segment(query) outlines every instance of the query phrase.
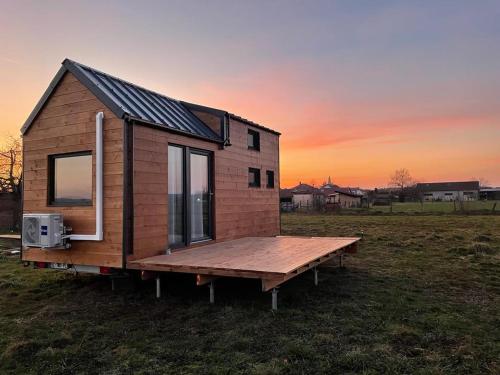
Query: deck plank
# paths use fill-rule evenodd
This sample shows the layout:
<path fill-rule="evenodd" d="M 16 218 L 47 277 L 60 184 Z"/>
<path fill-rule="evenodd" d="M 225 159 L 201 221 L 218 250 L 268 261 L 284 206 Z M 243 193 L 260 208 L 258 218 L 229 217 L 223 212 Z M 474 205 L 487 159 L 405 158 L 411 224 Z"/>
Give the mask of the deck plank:
<path fill-rule="evenodd" d="M 232 274 L 245 277 L 253 274 L 257 277 L 266 276 L 274 277 L 289 274 L 311 263 L 320 258 L 356 243 L 361 238 L 353 237 L 307 237 L 280 236 L 276 237 L 249 237 L 207 245 L 175 252 L 169 255 L 160 255 L 136 260 L 128 263 L 128 268 L 144 270 L 160 270 L 198 273 L 202 270 L 213 275 L 228 275 Z"/>

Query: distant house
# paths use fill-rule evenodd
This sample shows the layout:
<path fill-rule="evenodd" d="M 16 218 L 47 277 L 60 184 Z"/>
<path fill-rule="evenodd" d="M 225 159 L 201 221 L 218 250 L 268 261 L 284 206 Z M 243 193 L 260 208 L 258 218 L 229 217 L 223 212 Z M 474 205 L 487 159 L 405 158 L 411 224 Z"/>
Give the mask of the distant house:
<path fill-rule="evenodd" d="M 477 200 L 479 197 L 479 181 L 464 181 L 462 182 L 448 182 L 426 183 L 417 183 L 416 189 L 424 201 L 453 201 L 457 200 L 462 201 Z"/>
<path fill-rule="evenodd" d="M 307 184 L 299 183 L 300 184 L 291 189 L 292 191 L 292 201 L 296 208 L 316 208 L 320 206 L 324 203 L 324 196 L 323 192 L 319 189 Z"/>
<path fill-rule="evenodd" d="M 339 185 L 333 184 L 330 177 L 328 177 L 328 182 L 326 182 L 318 189 L 326 196 L 328 196 L 332 194 L 340 193 L 344 193 L 348 195 L 355 196 L 359 196 L 360 198 L 365 196 L 365 191 L 361 189 L 358 187 L 353 188 L 351 187 L 340 187 Z"/>
<path fill-rule="evenodd" d="M 319 189 L 307 184 L 299 183 L 297 186 L 285 189 L 280 189 L 280 203 L 282 211 L 289 211 L 297 209 L 315 209 L 319 208 L 324 204 L 325 196 Z"/>
<path fill-rule="evenodd" d="M 362 199 L 363 196 L 345 191 L 341 190 L 338 190 L 333 193 L 327 195 L 326 199 L 326 203 L 335 205 L 342 208 L 350 208 L 361 207 Z"/>
<path fill-rule="evenodd" d="M 321 187 L 317 188 L 309 184 L 301 183 L 294 187 L 280 190 L 280 202 L 282 211 L 289 211 L 297 209 L 318 209 L 325 208 L 325 204 L 343 208 L 362 207 L 363 196 L 360 189 L 342 188 L 337 185 L 331 183 L 330 177 L 328 183 L 324 183 Z"/>

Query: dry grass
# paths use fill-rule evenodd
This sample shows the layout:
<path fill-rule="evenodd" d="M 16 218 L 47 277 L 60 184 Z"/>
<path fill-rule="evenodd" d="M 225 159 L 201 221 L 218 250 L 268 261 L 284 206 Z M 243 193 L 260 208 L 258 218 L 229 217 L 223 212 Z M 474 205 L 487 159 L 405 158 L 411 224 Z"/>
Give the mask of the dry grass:
<path fill-rule="evenodd" d="M 169 275 L 166 279 L 167 295 L 158 302 L 154 297 L 154 284 L 149 282 L 137 285 L 129 281 L 122 281 L 117 291 L 112 294 L 108 279 L 24 268 L 17 260 L 3 256 L 0 261 L 0 373 L 35 373 L 54 374 L 81 373 L 110 374 L 133 373 L 151 374 L 164 373 L 374 373 L 496 374 L 500 372 L 500 232 L 500 216 L 341 216 L 285 215 L 282 221 L 284 234 L 350 236 L 364 234 L 361 252 L 347 260 L 347 268 L 320 271 L 320 286 L 314 288 L 310 272 L 292 280 L 279 290 L 280 311 L 270 312 L 270 295 L 260 293 L 257 282 L 241 280 L 222 280 L 216 284 L 216 306 L 209 306 L 207 288 L 195 288 L 190 277 Z"/>

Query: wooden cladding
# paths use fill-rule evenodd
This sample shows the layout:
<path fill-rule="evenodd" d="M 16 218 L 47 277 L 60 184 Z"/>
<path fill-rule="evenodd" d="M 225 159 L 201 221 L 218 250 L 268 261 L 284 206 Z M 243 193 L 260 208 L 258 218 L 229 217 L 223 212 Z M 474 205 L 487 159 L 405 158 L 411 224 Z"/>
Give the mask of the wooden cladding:
<path fill-rule="evenodd" d="M 221 149 L 218 144 L 134 123 L 125 125 L 123 120 L 117 117 L 70 73 L 66 73 L 23 138 L 24 154 L 24 213 L 62 213 L 65 225 L 72 226 L 74 234 L 93 234 L 95 230 L 95 117 L 97 112 L 104 112 L 104 241 L 73 241 L 71 250 L 47 250 L 28 248 L 23 250 L 22 260 L 99 266 L 122 267 L 124 251 L 128 261 L 165 253 L 168 247 L 168 145 L 173 144 L 209 152 L 213 157 L 213 226 L 210 231 L 216 242 L 251 236 L 273 236 L 279 234 L 279 138 L 277 134 L 258 129 L 232 118 L 228 121 L 232 144 Z M 92 198 L 89 206 L 49 206 L 51 161 L 54 155 L 86 152 L 92 156 Z M 248 182 L 249 167 L 258 170 L 260 187 L 250 188 Z M 248 147 L 248 135 L 252 132 L 258 134 L 258 152 Z M 221 122 L 211 121 L 212 130 L 216 131 Z"/>
<path fill-rule="evenodd" d="M 119 119 L 110 111 L 84 86 L 71 74 L 71 73 L 67 72 L 23 138 L 24 156 L 24 213 L 63 213 L 65 225 L 72 226 L 74 234 L 95 234 L 95 117 L 98 111 L 104 113 L 104 240 L 99 242 L 83 241 L 73 241 L 71 250 L 43 250 L 35 248 L 24 249 L 22 255 L 23 260 L 118 267 L 122 267 L 122 226 L 123 192 L 123 120 Z M 51 155 L 81 152 L 90 152 L 92 156 L 92 199 L 89 206 L 48 206 L 50 170 L 49 162 Z"/>
<path fill-rule="evenodd" d="M 232 121 L 231 130 L 233 144 L 221 150 L 216 144 L 139 125 L 134 125 L 133 160 L 134 187 L 133 202 L 134 231 L 133 252 L 126 258 L 130 261 L 156 255 L 164 254 L 169 246 L 168 231 L 168 144 L 182 146 L 212 152 L 214 157 L 214 219 L 213 237 L 216 242 L 250 236 L 271 236 L 279 234 L 279 187 L 267 187 L 267 180 L 261 188 L 248 188 L 248 168 L 256 168 L 262 171 L 273 171 L 273 180 L 279 181 L 278 136 L 267 132 L 261 132 L 261 153 L 247 148 L 247 125 Z"/>
<path fill-rule="evenodd" d="M 249 168 L 259 169 L 261 176 L 267 170 L 275 171 L 277 181 L 279 181 L 279 137 L 275 134 L 254 128 L 231 117 L 230 122 L 231 146 L 216 152 L 215 161 L 216 239 L 221 241 L 250 236 L 273 236 L 279 234 L 279 186 L 267 189 L 261 182 L 261 188 L 249 187 L 248 173 Z M 248 130 L 259 132 L 259 139 L 260 153 L 248 148 Z"/>
<path fill-rule="evenodd" d="M 168 132 L 158 129 L 135 124 L 133 137 L 133 225 L 134 231 L 133 252 L 127 256 L 127 260 L 139 259 L 155 255 L 164 254 L 169 246 L 168 235 L 168 148 L 169 144 L 195 148 L 214 152 L 219 149 L 216 144 Z"/>

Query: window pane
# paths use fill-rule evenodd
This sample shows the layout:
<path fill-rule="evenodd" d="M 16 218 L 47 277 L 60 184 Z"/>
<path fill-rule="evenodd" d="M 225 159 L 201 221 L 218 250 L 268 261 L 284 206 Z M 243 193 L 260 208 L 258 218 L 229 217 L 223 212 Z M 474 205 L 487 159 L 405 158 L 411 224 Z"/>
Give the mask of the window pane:
<path fill-rule="evenodd" d="M 259 137 L 260 137 L 259 133 L 249 129 L 248 131 L 247 138 L 248 147 L 249 149 L 253 149 L 258 151 L 260 148 L 260 141 Z"/>
<path fill-rule="evenodd" d="M 249 133 L 247 137 L 248 145 L 248 147 L 254 148 L 255 147 L 254 140 L 254 135 L 250 133 Z"/>
<path fill-rule="evenodd" d="M 194 241 L 203 239 L 209 237 L 209 196 L 208 173 L 208 156 L 192 153 L 190 156 L 190 180 L 191 184 L 190 188 L 191 192 L 191 210 L 190 214 L 191 226 L 191 240 Z"/>
<path fill-rule="evenodd" d="M 54 201 L 62 201 L 70 203 L 73 201 L 77 203 L 82 200 L 92 201 L 92 155 L 79 155 L 81 156 L 61 157 L 54 158 Z"/>
<path fill-rule="evenodd" d="M 260 170 L 255 168 L 249 168 L 248 172 L 248 176 L 249 186 L 252 187 L 260 187 Z"/>
<path fill-rule="evenodd" d="M 274 188 L 274 172 L 272 171 L 267 171 L 267 187 L 270 188 Z"/>
<path fill-rule="evenodd" d="M 181 148 L 173 146 L 168 146 L 168 192 L 169 204 L 168 208 L 169 230 L 169 245 L 183 244 L 184 240 L 184 190 L 183 169 L 184 171 L 183 151 Z"/>

